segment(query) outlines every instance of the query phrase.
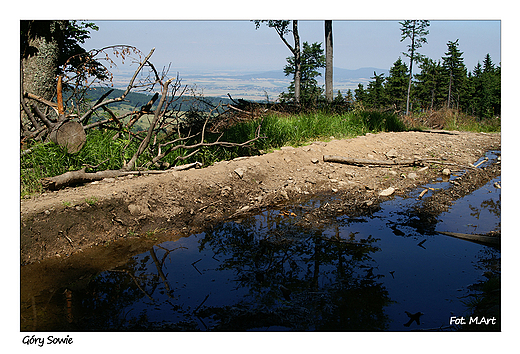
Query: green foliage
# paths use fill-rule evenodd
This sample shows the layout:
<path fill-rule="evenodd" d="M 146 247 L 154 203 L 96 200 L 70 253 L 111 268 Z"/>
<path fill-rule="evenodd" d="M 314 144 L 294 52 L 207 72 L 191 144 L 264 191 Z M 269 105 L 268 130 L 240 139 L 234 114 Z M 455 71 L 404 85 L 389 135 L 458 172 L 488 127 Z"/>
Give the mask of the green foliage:
<path fill-rule="evenodd" d="M 415 76 L 416 82 L 414 87 L 415 97 L 420 107 L 430 109 L 430 110 L 441 107 L 445 101 L 446 92 L 445 77 L 440 61 L 436 62 L 429 58 L 424 58 L 421 62 L 420 66 L 421 72 Z"/>
<path fill-rule="evenodd" d="M 410 112 L 416 114 L 427 111 L 440 110 L 445 108 L 458 110 L 466 114 L 473 115 L 480 119 L 497 117 L 501 112 L 501 68 L 493 63 L 488 53 L 484 60 L 484 65 L 478 63 L 473 72 L 468 73 L 463 63 L 462 54 L 458 49 L 458 40 L 454 42 L 448 42 L 448 50 L 445 57 L 437 61 L 423 57 L 419 66 L 421 72 L 415 75 L 412 89 L 412 96 Z M 403 110 L 403 106 L 406 99 L 406 86 L 408 71 L 406 66 L 399 57 L 390 70 L 390 75 L 386 78 L 381 74 L 373 76 L 366 89 L 360 83 L 355 91 L 356 105 L 379 110 Z"/>
<path fill-rule="evenodd" d="M 374 70 L 374 76 L 372 77 L 373 81 L 370 81 L 367 87 L 367 91 L 366 102 L 369 107 L 375 108 L 384 107 L 386 104 L 386 97 L 384 87 L 383 85 L 385 80 L 384 74 L 377 74 Z"/>
<path fill-rule="evenodd" d="M 420 60 L 422 56 L 415 51 L 419 48 L 424 44 L 428 42 L 425 37 L 430 33 L 427 29 L 430 25 L 429 20 L 406 20 L 399 23 L 402 25 L 401 32 L 402 33 L 401 42 L 408 38 L 410 42 L 407 53 L 403 53 L 406 57 L 410 58 L 412 63 Z"/>
<path fill-rule="evenodd" d="M 403 124 L 395 114 L 364 110 L 359 110 L 341 114 L 332 114 L 322 111 L 310 112 L 287 116 L 283 116 L 271 114 L 264 117 L 260 120 L 242 123 L 232 127 L 225 133 L 230 135 L 253 137 L 258 124 L 262 124 L 262 135 L 267 138 L 255 142 L 255 147 L 260 150 L 268 150 L 278 148 L 287 145 L 298 146 L 314 140 L 327 139 L 331 136 L 338 138 L 350 138 L 370 132 L 385 131 L 401 131 L 405 129 Z"/>
<path fill-rule="evenodd" d="M 389 72 L 389 76 L 386 80 L 385 91 L 386 91 L 387 99 L 389 104 L 394 106 L 396 109 L 403 110 L 405 109 L 408 86 L 408 69 L 406 65 L 402 61 L 400 57 L 394 64 Z"/>
<path fill-rule="evenodd" d="M 463 62 L 462 53 L 458 48 L 458 39 L 454 42 L 449 41 L 447 44 L 449 50 L 445 53 L 446 57 L 442 57 L 443 62 L 442 63 L 444 71 L 448 78 L 448 89 L 447 106 L 448 108 L 459 107 L 460 103 L 464 102 L 466 95 L 465 85 L 466 85 L 467 76 L 466 68 Z"/>
<path fill-rule="evenodd" d="M 325 67 L 325 57 L 320 43 L 314 43 L 310 45 L 306 42 L 304 42 L 300 59 L 301 63 L 301 85 L 300 100 L 303 105 L 308 107 L 312 105 L 316 105 L 317 101 L 321 98 L 324 90 L 320 87 L 318 85 L 316 78 L 322 74 L 317 69 Z M 288 89 L 288 93 L 282 92 L 280 96 L 282 102 L 290 101 L 294 99 L 295 88 L 293 79 Z M 284 66 L 284 72 L 286 76 L 292 75 L 294 78 L 295 68 L 294 57 L 292 56 L 287 58 L 288 65 Z"/>
<path fill-rule="evenodd" d="M 489 54 L 487 54 L 484 60 L 484 66 L 482 67 L 479 61 L 473 71 L 473 75 L 469 75 L 471 100 L 469 109 L 470 113 L 480 117 L 490 118 L 501 113 L 501 68 L 494 65 Z"/>

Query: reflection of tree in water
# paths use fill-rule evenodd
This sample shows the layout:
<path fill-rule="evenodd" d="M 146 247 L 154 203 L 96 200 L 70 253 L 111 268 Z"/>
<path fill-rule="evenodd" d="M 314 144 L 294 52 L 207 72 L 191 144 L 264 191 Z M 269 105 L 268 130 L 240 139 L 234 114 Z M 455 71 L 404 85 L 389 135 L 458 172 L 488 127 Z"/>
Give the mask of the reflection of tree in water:
<path fill-rule="evenodd" d="M 198 312 L 201 317 L 211 317 L 219 320 L 214 330 L 243 330 L 255 328 L 283 327 L 296 330 L 381 330 L 386 328 L 387 319 L 383 312 L 384 306 L 389 303 L 388 293 L 377 280 L 380 276 L 374 274 L 374 268 L 365 265 L 371 261 L 370 253 L 379 250 L 373 245 L 377 240 L 370 237 L 356 241 L 353 233 L 348 239 L 340 237 L 338 226 L 333 237 L 323 236 L 323 225 L 314 229 L 297 229 L 277 213 L 264 223 L 265 228 L 258 228 L 258 219 L 250 218 L 239 223 L 224 223 L 207 232 L 199 248 L 211 247 L 221 262 L 220 269 L 234 270 L 239 287 L 249 287 L 249 296 L 239 303 L 225 308 L 204 307 Z"/>
<path fill-rule="evenodd" d="M 471 312 L 471 317 L 477 317 L 481 320 L 483 316 L 485 319 L 496 318 L 496 325 L 478 325 L 474 323 L 459 327 L 462 331 L 501 331 L 501 277 L 500 254 L 500 250 L 491 247 L 487 247 L 480 252 L 478 263 L 475 264 L 477 268 L 483 270 L 484 280 L 469 286 L 470 293 L 464 297 L 463 301 Z"/>
<path fill-rule="evenodd" d="M 169 250 L 159 245 L 120 268 L 102 273 L 82 291 L 74 291 L 73 297 L 75 304 L 74 323 L 78 329 L 113 330 L 196 330 L 200 329 L 238 331 L 257 328 L 299 330 L 385 330 L 389 321 L 383 310 L 390 301 L 386 290 L 378 280 L 381 276 L 372 265 L 371 253 L 379 250 L 375 245 L 378 240 L 371 237 L 360 239 L 353 233 L 347 236 L 341 235 L 338 225 L 327 226 L 322 223 L 311 229 L 296 228 L 290 214 L 283 215 L 277 211 L 270 211 L 256 218 L 243 219 L 240 223 L 231 222 L 219 224 L 207 232 L 200 241 L 199 249 L 220 262 L 217 270 L 230 274 L 237 288 L 246 289 L 246 295 L 236 302 L 232 300 L 220 307 L 205 305 L 207 298 L 192 309 L 175 292 L 196 278 L 173 284 L 168 279 L 167 266 L 170 253 L 174 258 L 176 248 Z M 162 315 L 160 320 L 150 318 L 150 312 L 156 310 Z M 209 292 L 220 291 L 218 287 Z"/>
<path fill-rule="evenodd" d="M 85 290 L 74 292 L 75 309 L 74 322 L 76 329 L 102 330 L 120 330 L 124 329 L 139 330 L 162 329 L 194 330 L 197 328 L 194 321 L 179 321 L 173 325 L 169 324 L 164 325 L 151 322 L 147 316 L 146 307 L 160 307 L 166 311 L 184 312 L 181 305 L 175 304 L 170 287 L 162 268 L 167 257 L 172 250 L 167 250 L 159 260 L 153 247 L 149 252 L 138 258 L 132 258 L 128 263 L 124 265 L 124 269 L 116 269 L 102 273 L 92 281 Z M 167 295 L 167 300 L 159 302 L 157 299 L 162 297 Z M 139 310 L 138 302 L 144 302 L 143 308 Z M 162 282 L 164 288 L 159 286 Z"/>
<path fill-rule="evenodd" d="M 491 214 L 495 215 L 497 219 L 497 224 L 494 230 L 500 230 L 501 204 L 501 196 L 499 193 L 498 200 L 491 199 L 482 201 L 479 207 L 475 207 L 470 204 L 468 206 L 471 211 L 470 215 L 478 220 L 482 211 L 482 210 L 486 210 Z"/>

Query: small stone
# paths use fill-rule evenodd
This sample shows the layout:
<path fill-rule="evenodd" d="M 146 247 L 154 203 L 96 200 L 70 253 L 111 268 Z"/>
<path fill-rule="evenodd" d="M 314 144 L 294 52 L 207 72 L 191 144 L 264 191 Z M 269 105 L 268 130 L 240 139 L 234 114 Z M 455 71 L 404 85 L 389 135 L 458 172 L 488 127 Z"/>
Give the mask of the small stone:
<path fill-rule="evenodd" d="M 138 205 L 134 204 L 129 204 L 128 207 L 128 209 L 131 215 L 136 216 L 140 214 L 141 214 L 141 209 Z"/>
<path fill-rule="evenodd" d="M 234 170 L 234 173 L 238 175 L 240 179 L 241 178 L 242 180 L 245 171 L 241 168 L 238 168 Z"/>
<path fill-rule="evenodd" d="M 381 191 L 380 193 L 379 191 L 379 196 L 388 196 L 392 195 L 395 191 L 396 190 L 392 187 L 390 187 L 386 189 Z"/>
<path fill-rule="evenodd" d="M 284 198 L 284 199 L 289 200 L 289 197 L 287 191 L 283 190 L 281 190 L 280 193 Z"/>
<path fill-rule="evenodd" d="M 232 189 L 230 188 L 232 187 L 226 186 L 222 188 L 220 193 L 222 197 L 225 197 L 229 195 Z"/>
<path fill-rule="evenodd" d="M 320 161 L 316 158 L 312 158 L 311 161 L 313 164 L 316 164 Z"/>
<path fill-rule="evenodd" d="M 396 150 L 394 149 L 392 149 L 385 154 L 389 159 L 396 158 L 398 157 L 398 154 Z"/>
<path fill-rule="evenodd" d="M 50 211 L 48 210 L 46 210 L 44 211 L 45 215 L 50 215 Z"/>
<path fill-rule="evenodd" d="M 412 172 L 408 174 L 407 178 L 411 179 L 415 179 L 417 178 L 417 174 L 413 172 Z"/>
<path fill-rule="evenodd" d="M 451 174 L 451 173 L 450 169 L 446 168 L 442 170 L 442 174 L 445 176 L 450 176 Z"/>

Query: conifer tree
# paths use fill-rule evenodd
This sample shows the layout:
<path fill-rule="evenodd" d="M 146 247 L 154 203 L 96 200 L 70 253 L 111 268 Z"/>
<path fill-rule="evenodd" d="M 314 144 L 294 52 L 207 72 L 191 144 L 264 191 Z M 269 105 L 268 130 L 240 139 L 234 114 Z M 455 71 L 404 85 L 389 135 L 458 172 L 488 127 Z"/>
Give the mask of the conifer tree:
<path fill-rule="evenodd" d="M 449 50 L 445 53 L 446 57 L 442 57 L 443 62 L 442 64 L 448 79 L 447 107 L 451 108 L 454 100 L 457 102 L 457 108 L 464 95 L 464 86 L 466 83 L 467 74 L 465 65 L 464 65 L 462 56 L 463 52 L 458 49 L 458 39 L 454 42 L 449 41 L 447 44 Z"/>
<path fill-rule="evenodd" d="M 378 75 L 374 70 L 374 76 L 370 78 L 373 79 L 367 86 L 367 93 L 366 100 L 369 105 L 373 108 L 379 109 L 379 108 L 383 107 L 386 102 L 384 88 L 383 84 L 385 80 L 383 72 Z"/>
<path fill-rule="evenodd" d="M 389 72 L 389 76 L 386 80 L 385 90 L 389 103 L 393 105 L 397 109 L 401 109 L 406 108 L 408 88 L 409 84 L 408 75 L 408 69 L 406 65 L 402 61 L 400 57 L 393 65 Z"/>
<path fill-rule="evenodd" d="M 358 84 L 358 88 L 354 90 L 354 93 L 355 101 L 361 103 L 366 103 L 367 94 L 363 84 L 359 83 Z"/>
<path fill-rule="evenodd" d="M 414 91 L 422 107 L 426 108 L 427 107 L 432 110 L 441 106 L 444 99 L 444 83 L 445 75 L 443 75 L 443 69 L 439 60 L 436 62 L 429 58 L 423 58 L 419 66 L 421 72 L 415 75 L 416 83 L 414 87 Z"/>
<path fill-rule="evenodd" d="M 484 65 L 482 66 L 479 61 L 470 75 L 469 80 L 471 84 L 471 100 L 468 107 L 471 113 L 479 117 L 489 118 L 496 114 L 500 114 L 500 69 L 494 65 L 489 54 L 487 54 L 484 60 Z"/>
<path fill-rule="evenodd" d="M 421 47 L 424 43 L 428 43 L 425 37 L 430 33 L 426 28 L 430 25 L 428 20 L 407 20 L 399 23 L 402 25 L 401 30 L 402 34 L 401 42 L 406 39 L 409 38 L 411 42 L 408 46 L 408 52 L 403 54 L 410 59 L 408 88 L 407 95 L 406 112 L 407 116 L 409 112 L 410 95 L 412 80 L 413 62 L 419 62 L 422 56 L 421 54 L 417 53 L 417 49 Z"/>
<path fill-rule="evenodd" d="M 325 67 L 325 56 L 321 47 L 321 43 L 314 43 L 309 45 L 308 42 L 304 42 L 300 60 L 301 60 L 300 102 L 304 105 L 309 105 L 317 102 L 317 101 L 323 93 L 323 89 L 319 87 L 316 78 L 322 74 L 317 70 Z M 282 100 L 289 100 L 295 97 L 295 83 L 293 79 L 288 89 L 288 93 L 283 92 L 280 96 Z M 288 63 L 284 68 L 285 76 L 294 75 L 294 57 L 291 56 L 286 59 Z"/>

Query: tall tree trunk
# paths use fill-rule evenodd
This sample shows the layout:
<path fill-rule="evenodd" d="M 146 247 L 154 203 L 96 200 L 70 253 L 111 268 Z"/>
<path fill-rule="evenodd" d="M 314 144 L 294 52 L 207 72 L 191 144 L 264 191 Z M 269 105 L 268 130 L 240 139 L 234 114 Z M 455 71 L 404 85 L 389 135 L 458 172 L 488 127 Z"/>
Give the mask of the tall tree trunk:
<path fill-rule="evenodd" d="M 295 71 L 294 78 L 294 91 L 295 101 L 299 106 L 300 102 L 301 82 L 301 61 L 300 40 L 298 30 L 298 23 L 297 19 L 292 21 L 293 27 L 294 49 L 293 55 L 294 54 Z"/>
<path fill-rule="evenodd" d="M 22 84 L 24 90 L 50 101 L 56 92 L 56 81 L 61 42 L 65 25 L 64 21 L 31 21 L 28 25 L 27 45 L 28 50 L 22 54 L 21 62 L 23 71 L 23 80 Z"/>
<path fill-rule="evenodd" d="M 406 111 L 406 115 L 410 114 L 409 113 L 410 101 L 411 84 L 412 80 L 412 70 L 414 58 L 415 50 L 415 34 L 416 22 L 414 19 L 413 23 L 413 27 L 411 41 L 410 63 L 409 80 L 407 94 Z"/>
<path fill-rule="evenodd" d="M 333 98 L 333 48 L 332 25 L 332 20 L 325 20 L 325 35 L 326 57 L 325 85 L 326 88 L 325 91 L 326 98 L 328 102 L 332 102 Z"/>
<path fill-rule="evenodd" d="M 452 76 L 452 72 L 450 69 L 449 83 L 448 92 L 447 107 L 449 110 L 451 103 L 451 98 L 452 84 L 452 80 L 453 74 Z"/>

